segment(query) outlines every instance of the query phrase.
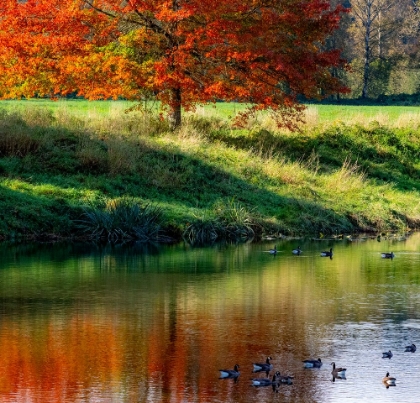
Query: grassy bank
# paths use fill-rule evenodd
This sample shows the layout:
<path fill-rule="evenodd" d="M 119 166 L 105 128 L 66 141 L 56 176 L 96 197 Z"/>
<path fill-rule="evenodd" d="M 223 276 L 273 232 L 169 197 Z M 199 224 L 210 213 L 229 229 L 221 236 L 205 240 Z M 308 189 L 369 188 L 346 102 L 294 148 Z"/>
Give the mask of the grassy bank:
<path fill-rule="evenodd" d="M 187 118 L 184 126 L 173 134 L 155 114 L 124 113 L 128 103 L 22 101 L 0 103 L 0 235 L 4 237 L 29 236 L 101 236 L 113 239 L 132 237 L 144 240 L 186 237 L 190 239 L 207 241 L 222 237 L 236 238 L 269 233 L 292 235 L 340 234 L 361 231 L 381 232 L 414 229 L 420 227 L 420 115 L 415 108 L 371 107 L 309 106 L 307 113 L 307 123 L 299 133 L 279 132 L 267 115 L 261 115 L 244 129 L 233 131 L 228 121 L 240 106 L 229 104 L 199 109 Z"/>

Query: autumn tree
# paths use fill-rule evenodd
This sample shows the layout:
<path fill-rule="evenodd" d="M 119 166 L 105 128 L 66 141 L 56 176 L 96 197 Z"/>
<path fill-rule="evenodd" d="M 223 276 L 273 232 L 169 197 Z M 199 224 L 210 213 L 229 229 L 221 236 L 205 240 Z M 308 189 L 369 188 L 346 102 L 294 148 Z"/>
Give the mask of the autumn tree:
<path fill-rule="evenodd" d="M 2 97 L 58 96 L 76 92 L 87 99 L 103 99 L 123 97 L 129 99 L 141 99 L 147 94 L 153 94 L 168 108 L 171 124 L 175 127 L 181 123 L 181 109 L 192 109 L 196 103 L 214 102 L 218 100 L 245 102 L 252 104 L 247 114 L 263 109 L 268 109 L 277 113 L 279 123 L 291 126 L 293 116 L 302 109 L 297 97 L 316 98 L 345 90 L 338 80 L 331 73 L 330 67 L 339 67 L 344 63 L 336 49 L 325 50 L 324 41 L 338 27 L 342 6 L 331 8 L 328 0 L 132 0 L 122 1 L 105 0 L 3 0 L 0 6 L 0 89 Z"/>

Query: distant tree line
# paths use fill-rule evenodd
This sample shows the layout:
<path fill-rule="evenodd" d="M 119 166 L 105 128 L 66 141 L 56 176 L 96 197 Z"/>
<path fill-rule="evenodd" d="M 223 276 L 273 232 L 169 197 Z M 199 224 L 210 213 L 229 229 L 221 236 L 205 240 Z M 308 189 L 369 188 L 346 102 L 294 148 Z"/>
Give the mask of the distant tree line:
<path fill-rule="evenodd" d="M 383 100 L 387 99 L 402 100 L 408 103 L 418 103 L 418 97 L 412 95 L 420 93 L 419 47 L 420 43 L 420 3 L 416 0 L 345 0 L 331 0 L 332 7 L 341 4 L 350 11 L 342 16 L 340 26 L 328 39 L 325 45 L 331 48 L 338 48 L 342 50 L 342 55 L 348 62 L 348 69 L 334 69 L 333 74 L 341 79 L 352 91 L 347 94 L 338 94 L 332 98 L 339 100 L 343 98 L 369 100 L 376 99 Z"/>

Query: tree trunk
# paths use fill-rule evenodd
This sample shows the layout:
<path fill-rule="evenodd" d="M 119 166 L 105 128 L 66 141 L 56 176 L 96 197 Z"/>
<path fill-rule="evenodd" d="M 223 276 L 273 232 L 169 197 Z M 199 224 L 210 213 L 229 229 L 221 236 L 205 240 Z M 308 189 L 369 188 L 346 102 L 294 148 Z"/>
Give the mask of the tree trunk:
<path fill-rule="evenodd" d="M 174 130 L 181 126 L 182 119 L 181 112 L 182 97 L 181 96 L 181 90 L 178 86 L 178 88 L 171 88 L 171 94 L 170 109 L 168 118 L 171 131 Z M 171 70 L 176 72 L 176 68 L 173 63 L 173 55 L 176 51 L 177 47 L 176 41 L 171 39 Z M 177 12 L 181 8 L 179 0 L 172 0 L 172 10 Z M 177 26 L 176 21 L 173 28 L 175 30 Z"/>
<path fill-rule="evenodd" d="M 177 88 L 172 90 L 172 99 L 169 113 L 169 117 L 168 117 L 171 130 L 174 130 L 180 126 L 182 121 L 181 118 L 181 88 Z"/>
<path fill-rule="evenodd" d="M 365 99 L 368 97 L 368 90 L 369 78 L 370 62 L 368 54 L 367 56 L 366 54 L 365 58 L 363 74 L 363 83 L 362 94 L 362 98 Z"/>
<path fill-rule="evenodd" d="M 365 40 L 364 59 L 363 79 L 362 98 L 365 99 L 368 97 L 368 90 L 370 67 L 370 55 L 371 51 L 370 46 L 370 28 L 371 24 L 370 17 L 366 22 Z"/>
<path fill-rule="evenodd" d="M 365 16 L 366 14 L 366 19 L 364 23 L 365 27 L 365 35 L 364 42 L 365 46 L 364 53 L 364 62 L 363 79 L 362 98 L 365 99 L 368 97 L 368 87 L 370 76 L 371 48 L 371 30 L 373 19 L 372 13 L 373 1 L 369 1 L 366 3 Z"/>

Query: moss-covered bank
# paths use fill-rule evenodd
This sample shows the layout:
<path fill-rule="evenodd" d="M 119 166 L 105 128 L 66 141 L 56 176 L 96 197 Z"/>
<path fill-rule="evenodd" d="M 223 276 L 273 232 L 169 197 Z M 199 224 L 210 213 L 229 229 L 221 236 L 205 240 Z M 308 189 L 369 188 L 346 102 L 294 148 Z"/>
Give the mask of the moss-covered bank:
<path fill-rule="evenodd" d="M 253 122 L 247 129 L 233 130 L 224 118 L 191 116 L 179 131 L 171 133 L 158 116 L 139 112 L 126 114 L 122 111 L 109 114 L 90 112 L 80 116 L 64 108 L 22 108 L 15 112 L 10 106 L 0 110 L 0 236 L 6 238 L 19 236 L 32 237 L 84 237 L 100 225 L 99 218 L 110 225 L 110 207 L 122 199 L 142 208 L 152 208 L 156 215 L 158 234 L 178 239 L 183 236 L 208 238 L 273 233 L 290 235 L 398 231 L 420 228 L 420 133 L 415 123 L 402 127 L 391 127 L 374 122 L 365 125 L 334 122 L 327 124 L 303 127 L 299 134 L 275 131 L 268 121 Z M 105 212 L 109 217 L 95 215 L 94 221 L 90 215 Z M 133 218 L 126 218 L 128 227 Z M 114 220 L 114 226 L 123 225 Z M 129 227 L 122 232 L 128 235 Z"/>

